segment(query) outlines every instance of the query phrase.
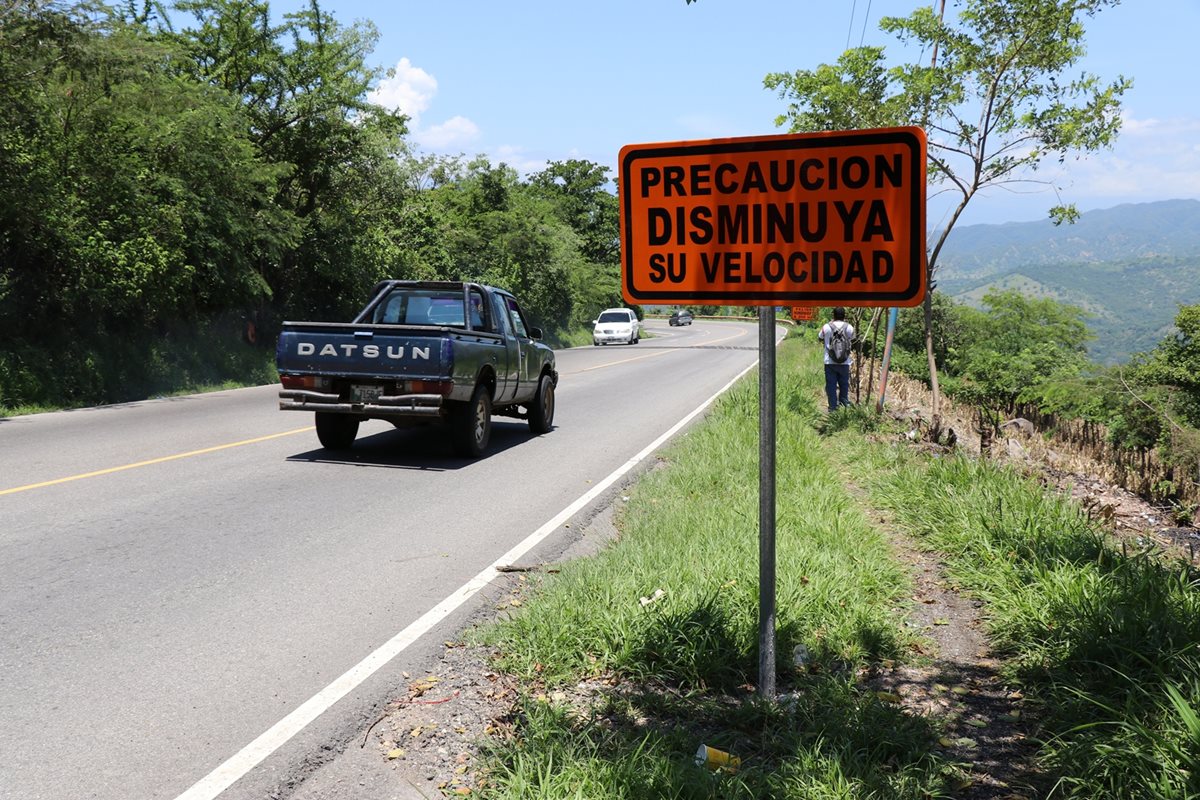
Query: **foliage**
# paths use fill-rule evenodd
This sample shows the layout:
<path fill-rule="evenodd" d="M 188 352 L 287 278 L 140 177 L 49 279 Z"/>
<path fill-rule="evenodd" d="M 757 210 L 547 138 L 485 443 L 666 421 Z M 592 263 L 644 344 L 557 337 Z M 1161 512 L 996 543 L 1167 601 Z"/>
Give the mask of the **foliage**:
<path fill-rule="evenodd" d="M 1009 255 L 1009 266 L 989 274 L 970 278 L 953 278 L 944 258 L 939 286 L 962 302 L 977 306 L 988 291 L 1014 289 L 1030 296 L 1047 297 L 1084 308 L 1091 313 L 1087 324 L 1095 336 L 1088 349 L 1089 358 L 1099 363 L 1111 365 L 1127 361 L 1136 353 L 1153 349 L 1170 329 L 1179 304 L 1195 300 L 1194 287 L 1200 283 L 1200 257 L 1199 253 L 1188 257 L 1153 257 L 1097 262 L 1072 261 L 1059 263 L 1029 264 L 1019 252 Z"/>
<path fill-rule="evenodd" d="M 959 354 L 978 338 L 978 313 L 941 293 L 932 293 L 931 298 L 931 327 L 937 368 L 953 376 L 957 367 Z M 897 369 L 916 379 L 928 381 L 930 376 L 925 350 L 923 309 L 918 308 L 906 308 L 899 311 L 894 340 L 893 363 Z"/>
<path fill-rule="evenodd" d="M 1176 334 L 1165 339 L 1138 364 L 1133 372 L 1134 379 L 1138 384 L 1168 388 L 1171 395 L 1171 408 L 1191 427 L 1200 429 L 1200 304 L 1181 307 L 1175 318 Z"/>
<path fill-rule="evenodd" d="M 981 423 L 993 428 L 1014 411 L 1037 413 L 1047 422 L 1077 420 L 1102 425 L 1105 441 L 1117 451 L 1140 453 L 1156 450 L 1163 463 L 1174 471 L 1168 492 L 1153 492 L 1152 501 L 1176 503 L 1184 516 L 1200 482 L 1200 431 L 1194 411 L 1200 403 L 1195 375 L 1199 374 L 1196 306 L 1181 307 L 1175 332 L 1150 352 L 1137 356 L 1131 365 L 1101 368 L 1086 361 L 1087 315 L 1082 309 L 1044 297 L 1028 297 L 1012 290 L 988 292 L 979 310 L 936 295 L 933 304 L 939 368 L 944 374 L 947 391 L 960 401 L 974 404 L 981 410 Z M 921 325 L 917 311 L 903 310 L 894 340 L 893 365 L 912 377 L 926 378 Z"/>
<path fill-rule="evenodd" d="M 1003 412 L 1012 411 L 1019 401 L 1035 398 L 1041 385 L 1057 379 L 1077 377 L 1086 363 L 1086 342 L 1089 337 L 1081 310 L 1046 299 L 1030 299 L 1012 291 L 990 293 L 984 297 L 985 314 L 966 313 L 975 317 L 976 336 L 956 359 L 956 372 L 961 378 L 955 390 L 957 395 L 981 408 L 986 423 L 998 428 Z"/>
<path fill-rule="evenodd" d="M 826 436 L 849 429 L 861 433 L 869 433 L 879 429 L 881 422 L 880 416 L 872 404 L 859 404 L 840 407 L 836 410 L 816 419 L 814 427 L 821 435 Z"/>
<path fill-rule="evenodd" d="M 573 307 L 567 324 L 573 328 L 590 328 L 592 320 L 601 308 L 623 306 L 619 275 L 620 256 L 618 230 L 618 198 L 607 189 L 609 168 L 579 160 L 570 160 L 565 162 L 553 162 L 544 170 L 531 176 L 529 183 L 532 191 L 548 200 L 555 216 L 568 225 L 577 237 L 580 260 L 574 261 L 570 270 L 570 291 Z"/>
<path fill-rule="evenodd" d="M 506 165 L 493 166 L 485 157 L 470 161 L 446 183 L 430 191 L 445 225 L 441 234 L 448 257 L 446 272 L 438 277 L 459 280 L 477 280 L 501 286 L 514 292 L 533 312 L 541 326 L 554 330 L 567 327 L 573 296 L 562 288 L 570 285 L 571 271 L 581 269 L 577 236 L 567 224 L 557 217 L 550 202 L 521 182 L 515 171 Z"/>
<path fill-rule="evenodd" d="M 780 350 L 780 437 L 790 444 L 779 460 L 778 654 L 802 642 L 811 654 L 804 672 L 780 666 L 781 702 L 759 701 L 751 696 L 756 657 L 753 535 L 755 483 L 753 378 L 741 382 L 687 439 L 684 459 L 666 451 L 667 466 L 638 485 L 622 515 L 622 536 L 606 550 L 534 583 L 519 608 L 483 634 L 523 692 L 511 735 L 487 747 L 488 797 L 917 797 L 962 795 L 963 785 L 937 748 L 937 716 L 915 715 L 875 702 L 847 676 L 910 658 L 904 614 L 876 620 L 875 611 L 902 596 L 874 526 L 861 524 L 860 511 L 881 508 L 947 565 L 949 580 L 983 606 L 989 647 L 1008 686 L 1034 760 L 1024 791 L 1032 797 L 1175 798 L 1195 796 L 1200 765 L 1195 745 L 1200 728 L 1200 577 L 1193 567 L 1115 548 L 1080 507 L 1015 471 L 967 458 L 922 455 L 845 429 L 821 440 L 814 430 L 820 361 L 815 345 L 789 339 Z M 742 757 L 737 774 L 710 774 L 692 767 L 691 755 L 700 741 Z"/>
<path fill-rule="evenodd" d="M 85 321 L 92 327 L 152 326 L 253 300 L 268 291 L 255 267 L 262 258 L 272 258 L 291 242 L 294 229 L 270 200 L 281 171 L 260 159 L 242 130 L 241 113 L 216 92 L 177 77 L 178 51 L 110 17 L 95 21 L 78 7 L 62 12 L 40 5 L 27 15 L 10 14 L 3 28 L 5 58 L 0 65 L 0 81 L 16 90 L 3 93 L 0 121 L 0 259 L 4 291 L 1 326 L 37 322 Z"/>
<path fill-rule="evenodd" d="M 273 201 L 299 223 L 302 238 L 298 246 L 260 265 L 277 301 L 293 316 L 342 317 L 361 304 L 365 290 L 390 273 L 389 259 L 401 245 L 390 237 L 396 200 L 402 199 L 393 161 L 400 136 L 405 132 L 404 118 L 366 101 L 366 92 L 379 73 L 365 64 L 378 35 L 368 22 L 343 27 L 314 0 L 303 10 L 285 15 L 281 24 L 273 25 L 266 0 L 181 0 L 175 7 L 195 20 L 192 24 L 164 37 L 176 41 L 187 55 L 186 74 L 192 81 L 218 89 L 239 106 L 246 120 L 244 130 L 264 159 L 285 169 Z"/>
<path fill-rule="evenodd" d="M 316 2 L 273 22 L 267 0 L 181 0 L 168 16 L 156 2 L 124 3 L 116 7 L 29 0 L 5 9 L 0 32 L 0 338 L 6 345 L 0 373 L 0 405 L 8 407 L 109 402 L 141 396 L 151 385 L 93 365 L 106 362 L 103 337 L 152 342 L 181 322 L 200 328 L 232 317 L 255 321 L 258 342 L 268 346 L 280 318 L 346 320 L 360 308 L 370 288 L 381 278 L 480 279 L 514 290 L 552 341 L 567 341 L 601 308 L 619 303 L 616 200 L 605 167 L 581 161 L 560 162 L 524 181 L 507 165 L 416 155 L 405 142 L 406 118 L 369 102 L 368 91 L 381 74 L 366 63 L 377 34 L 369 22 L 343 26 Z"/>
<path fill-rule="evenodd" d="M 931 289 L 925 303 L 925 338 L 934 405 L 934 433 L 939 426 L 939 393 L 931 305 L 932 286 L 941 247 L 970 201 L 983 189 L 1030 181 L 1035 171 L 1047 158 L 1063 162 L 1070 153 L 1091 152 L 1110 145 L 1120 128 L 1120 99 L 1130 83 L 1122 77 L 1105 86 L 1094 74 L 1067 75 L 1083 55 L 1084 20 L 1118 0 L 1010 0 L 1000 3 L 983 0 L 963 0 L 956 25 L 925 5 L 906 18 L 885 17 L 879 27 L 925 53 L 934 53 L 931 65 L 911 63 L 888 68 L 882 48 L 862 47 L 846 51 L 834 66 L 766 75 L 765 84 L 793 102 L 777 122 L 793 131 L 829 130 L 911 124 L 922 126 L 929 138 L 929 181 L 945 187 L 956 199 L 955 207 L 929 252 L 927 268 Z M 1078 215 L 1073 207 L 1060 205 L 1050 211 L 1056 221 L 1071 221 Z"/>

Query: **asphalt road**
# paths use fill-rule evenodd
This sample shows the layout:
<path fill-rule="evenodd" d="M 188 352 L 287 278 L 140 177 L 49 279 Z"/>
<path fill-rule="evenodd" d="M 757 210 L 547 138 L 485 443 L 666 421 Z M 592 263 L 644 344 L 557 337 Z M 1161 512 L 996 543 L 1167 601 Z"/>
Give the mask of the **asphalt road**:
<path fill-rule="evenodd" d="M 360 730 L 421 662 L 488 596 L 486 588 L 420 637 L 299 723 L 294 713 L 379 649 L 614 472 L 757 359 L 756 324 L 703 322 L 682 329 L 651 321 L 656 337 L 633 345 L 560 350 L 555 430 L 533 438 L 524 422 L 496 418 L 489 455 L 475 462 L 456 458 L 441 428 L 397 430 L 382 422 L 364 423 L 353 451 L 338 456 L 319 448 L 309 414 L 277 411 L 275 385 L 0 420 L 0 798 L 7 800 L 131 799 L 284 796 Z M 569 545 L 571 531 L 559 525 L 528 557 L 550 556 Z M 278 750 L 246 755 L 247 746 L 291 718 Z M 213 790 L 213 772 L 234 757 L 222 776 L 230 788 Z"/>

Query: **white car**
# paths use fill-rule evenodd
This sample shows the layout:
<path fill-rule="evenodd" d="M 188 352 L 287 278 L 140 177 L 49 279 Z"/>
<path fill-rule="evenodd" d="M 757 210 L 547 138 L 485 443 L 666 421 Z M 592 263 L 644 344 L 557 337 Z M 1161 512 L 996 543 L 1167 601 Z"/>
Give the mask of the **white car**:
<path fill-rule="evenodd" d="M 639 340 L 639 321 L 634 311 L 624 308 L 611 308 L 604 310 L 594 322 L 593 343 L 596 346 L 603 344 L 614 343 L 636 344 Z"/>

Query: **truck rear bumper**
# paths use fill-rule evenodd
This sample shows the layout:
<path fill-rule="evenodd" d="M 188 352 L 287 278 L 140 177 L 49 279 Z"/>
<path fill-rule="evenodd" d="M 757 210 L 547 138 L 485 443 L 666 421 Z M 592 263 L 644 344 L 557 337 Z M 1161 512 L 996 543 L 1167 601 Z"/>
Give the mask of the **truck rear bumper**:
<path fill-rule="evenodd" d="M 379 419 L 424 418 L 439 418 L 444 414 L 444 397 L 437 394 L 411 394 L 392 396 L 379 396 L 367 402 L 350 402 L 342 400 L 337 394 L 306 390 L 284 390 L 279 393 L 279 409 L 284 410 L 294 410 L 346 414 Z"/>

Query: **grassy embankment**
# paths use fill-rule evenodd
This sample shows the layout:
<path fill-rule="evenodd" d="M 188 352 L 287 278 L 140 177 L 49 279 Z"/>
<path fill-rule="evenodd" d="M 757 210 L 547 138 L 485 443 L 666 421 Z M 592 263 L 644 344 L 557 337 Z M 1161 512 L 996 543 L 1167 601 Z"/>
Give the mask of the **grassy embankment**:
<path fill-rule="evenodd" d="M 953 457 L 922 456 L 821 422 L 818 352 L 790 340 L 780 349 L 778 372 L 778 703 L 757 700 L 757 398 L 753 375 L 721 399 L 708 419 L 665 452 L 666 466 L 641 480 L 624 508 L 621 539 L 597 556 L 564 565 L 562 573 L 546 577 L 514 617 L 483 633 L 503 653 L 499 667 L 519 676 L 527 688 L 516 739 L 494 745 L 488 755 L 483 796 L 518 798 L 920 798 L 955 795 L 965 771 L 940 752 L 938 721 L 909 715 L 859 684 L 860 667 L 917 657 L 900 612 L 911 592 L 906 575 L 860 502 L 893 509 L 899 523 L 943 554 L 961 587 L 984 601 L 991 639 L 1005 656 L 1011 679 L 1025 691 L 1027 718 L 1041 723 L 1030 740 L 1054 796 L 1101 798 L 1191 798 L 1200 787 L 1200 606 L 1193 572 L 1111 548 L 1082 512 L 1011 472 Z M 740 756 L 740 771 L 711 773 L 692 762 L 701 742 Z M 792 666 L 793 648 L 802 643 L 811 655 L 804 670 Z M 867 491 L 861 502 L 847 489 L 845 474 Z"/>
<path fill-rule="evenodd" d="M 0 417 L 131 401 L 272 383 L 278 380 L 274 367 L 274 348 L 266 344 L 251 345 L 243 341 L 239 324 L 183 326 L 163 334 L 142 333 L 77 340 L 67 338 L 35 344 L 11 344 L 0 353 Z"/>

